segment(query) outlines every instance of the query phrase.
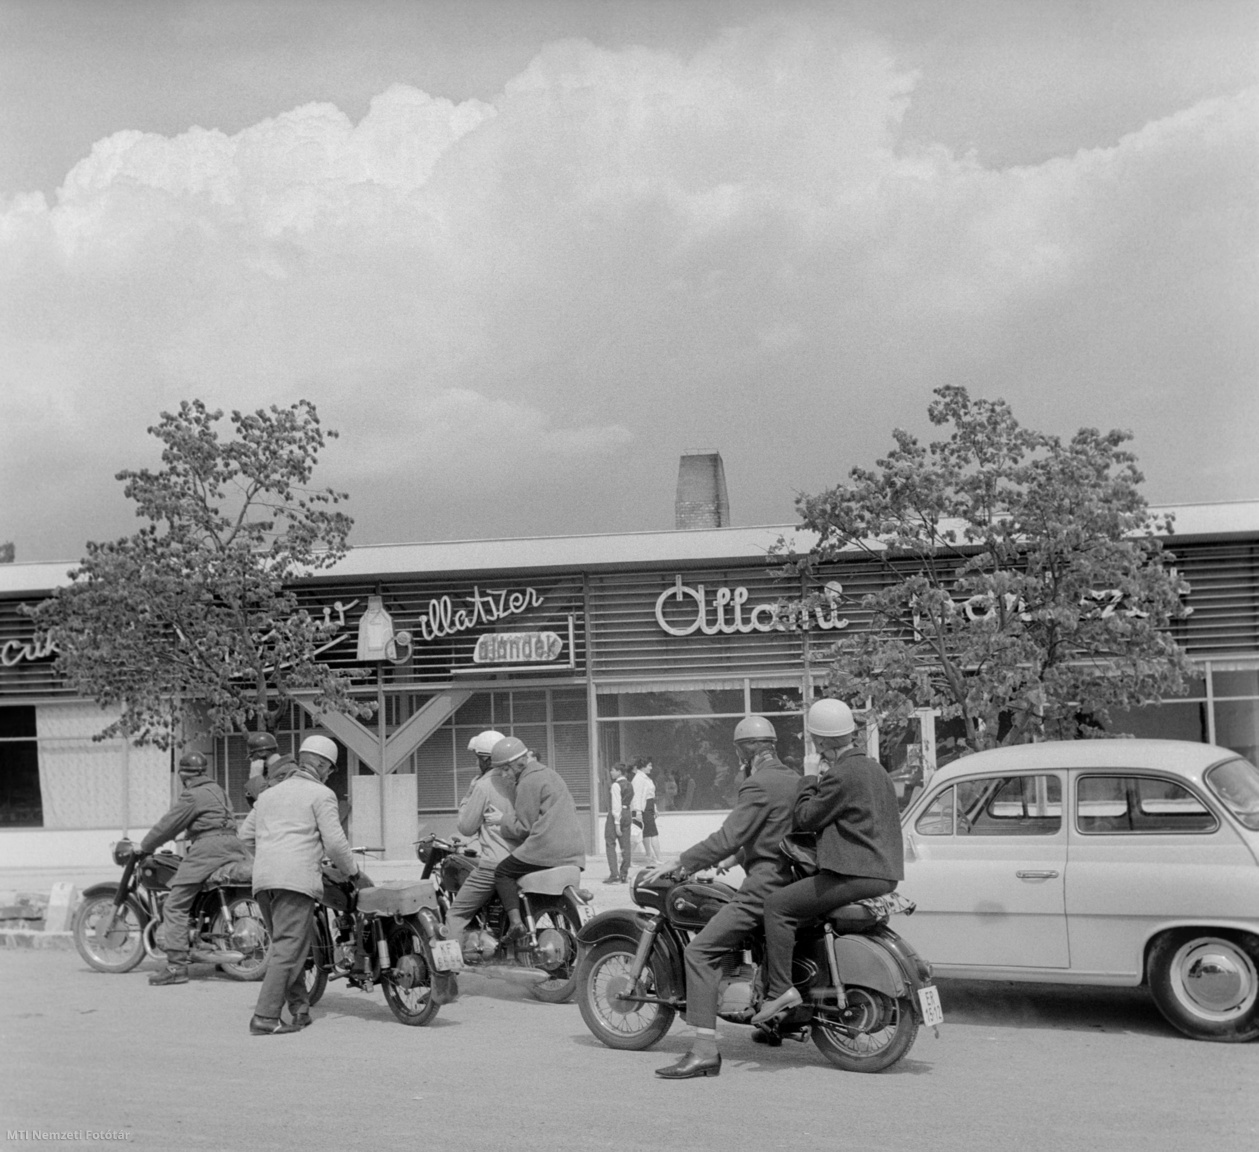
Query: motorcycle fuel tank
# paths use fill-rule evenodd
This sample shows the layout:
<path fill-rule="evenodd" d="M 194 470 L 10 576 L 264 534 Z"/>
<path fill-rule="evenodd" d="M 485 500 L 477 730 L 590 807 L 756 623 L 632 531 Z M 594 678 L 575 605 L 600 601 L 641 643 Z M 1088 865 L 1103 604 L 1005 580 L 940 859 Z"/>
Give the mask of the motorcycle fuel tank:
<path fill-rule="evenodd" d="M 734 898 L 736 892 L 727 885 L 717 882 L 686 881 L 671 888 L 665 902 L 666 915 L 672 923 L 684 928 L 699 928 L 704 926 L 717 912 Z"/>

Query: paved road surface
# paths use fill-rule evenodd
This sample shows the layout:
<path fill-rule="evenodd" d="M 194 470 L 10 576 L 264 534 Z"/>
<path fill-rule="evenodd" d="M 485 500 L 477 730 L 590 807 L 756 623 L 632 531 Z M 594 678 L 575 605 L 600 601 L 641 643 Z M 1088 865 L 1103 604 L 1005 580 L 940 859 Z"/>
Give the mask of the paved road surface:
<path fill-rule="evenodd" d="M 536 1004 L 519 986 L 465 975 L 462 998 L 425 1029 L 396 1024 L 382 997 L 331 985 L 310 1029 L 292 1036 L 253 1038 L 246 1030 L 257 986 L 226 980 L 203 965 L 190 985 L 151 990 L 145 982 L 150 963 L 123 977 L 94 973 L 72 952 L 0 952 L 0 1127 L 6 1130 L 127 1132 L 131 1147 L 154 1149 L 477 1149 L 632 1149 L 636 1152 L 755 1149 L 969 1150 L 1249 1150 L 1259 1147 L 1259 1047 L 1193 1043 L 1171 1032 L 1142 993 L 1045 989 L 1029 993 L 955 982 L 942 986 L 947 1021 L 938 1042 L 927 1031 L 897 1069 L 874 1077 L 842 1073 L 828 1066 L 813 1047 L 791 1044 L 774 1051 L 750 1044 L 748 1029 L 731 1026 L 724 1033 L 725 1069 L 715 1080 L 666 1084 L 651 1074 L 685 1048 L 676 1028 L 652 1053 L 618 1053 L 602 1047 L 587 1033 L 576 1007 Z"/>

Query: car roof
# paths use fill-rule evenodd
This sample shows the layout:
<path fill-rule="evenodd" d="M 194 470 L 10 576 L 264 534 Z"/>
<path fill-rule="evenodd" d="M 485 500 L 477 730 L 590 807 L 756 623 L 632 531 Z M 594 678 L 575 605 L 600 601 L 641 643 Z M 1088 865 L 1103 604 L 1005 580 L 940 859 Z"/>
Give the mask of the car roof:
<path fill-rule="evenodd" d="M 1100 739 L 1072 741 L 1051 741 L 1002 747 L 965 756 L 938 770 L 932 778 L 932 787 L 948 780 L 980 773 L 1003 771 L 1019 772 L 1040 769 L 1094 769 L 1098 768 L 1155 769 L 1198 779 L 1206 769 L 1222 760 L 1236 758 L 1238 754 L 1229 749 L 1210 744 L 1173 740 L 1143 739 Z"/>

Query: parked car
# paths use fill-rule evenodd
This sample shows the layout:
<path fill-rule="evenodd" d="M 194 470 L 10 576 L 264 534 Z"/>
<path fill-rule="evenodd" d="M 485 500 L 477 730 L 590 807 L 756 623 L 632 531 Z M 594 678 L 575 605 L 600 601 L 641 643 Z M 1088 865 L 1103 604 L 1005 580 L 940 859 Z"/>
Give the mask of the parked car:
<path fill-rule="evenodd" d="M 903 815 L 907 875 L 899 890 L 918 906 L 899 929 L 941 977 L 1122 986 L 1147 985 L 1166 1019 L 1189 1037 L 1240 1042 L 1259 1036 L 1259 769 L 1227 748 L 1164 740 L 1093 740 L 1022 745 L 970 755 L 938 771 Z"/>

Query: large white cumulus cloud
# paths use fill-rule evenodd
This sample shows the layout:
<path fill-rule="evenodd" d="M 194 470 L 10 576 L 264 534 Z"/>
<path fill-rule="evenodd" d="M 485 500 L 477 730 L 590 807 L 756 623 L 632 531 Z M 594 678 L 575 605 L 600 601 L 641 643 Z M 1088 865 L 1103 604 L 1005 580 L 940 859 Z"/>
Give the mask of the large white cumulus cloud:
<path fill-rule="evenodd" d="M 75 554 L 82 538 L 126 529 L 105 478 L 147 452 L 143 430 L 159 410 L 193 394 L 230 408 L 311 398 L 343 436 L 327 455 L 324 479 L 352 487 L 362 540 L 667 526 L 677 451 L 701 443 L 723 447 L 741 520 L 786 520 L 793 490 L 824 485 L 886 443 L 889 427 L 918 417 L 931 387 L 952 380 L 1008 397 L 1031 422 L 1070 430 L 1082 423 L 1136 427 L 1146 466 L 1189 436 L 1213 435 L 1218 448 L 1156 496 L 1207 499 L 1259 490 L 1259 474 L 1236 429 L 1259 416 L 1253 390 L 1237 387 L 1255 369 L 1254 288 L 1255 93 L 1204 103 L 1104 147 L 1024 169 L 993 170 L 942 148 L 904 146 L 898 130 L 915 83 L 876 42 L 777 21 L 728 33 L 688 60 L 641 49 L 611 53 L 577 41 L 552 44 L 491 103 L 452 103 L 400 84 L 379 95 L 357 125 L 331 104 L 308 104 L 231 135 L 197 127 L 171 139 L 124 130 L 96 144 L 48 205 L 40 195 L 18 197 L 0 211 L 0 384 L 5 396 L 0 479 L 12 509 L 0 537 L 17 536 L 20 553 Z M 1166 407 L 1190 395 L 1193 407 L 1172 429 Z M 755 459 L 758 490 L 739 493 Z"/>

